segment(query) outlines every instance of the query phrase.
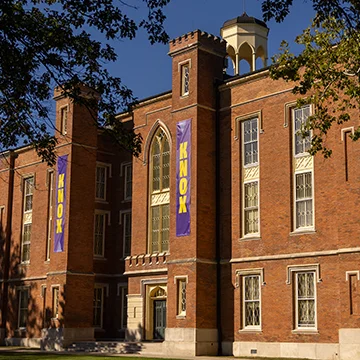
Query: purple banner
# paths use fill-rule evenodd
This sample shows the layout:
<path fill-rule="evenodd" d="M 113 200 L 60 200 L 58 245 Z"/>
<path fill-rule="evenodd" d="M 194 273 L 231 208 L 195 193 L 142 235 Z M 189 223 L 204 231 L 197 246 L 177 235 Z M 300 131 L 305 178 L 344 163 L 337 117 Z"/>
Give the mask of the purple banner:
<path fill-rule="evenodd" d="M 58 157 L 57 165 L 56 190 L 55 215 L 55 225 L 54 248 L 54 252 L 64 252 L 64 242 L 65 220 L 66 196 L 66 179 L 67 161 L 68 155 Z"/>
<path fill-rule="evenodd" d="M 188 236 L 190 233 L 190 219 L 191 181 L 191 118 L 177 123 L 176 162 L 176 204 L 176 236 Z"/>

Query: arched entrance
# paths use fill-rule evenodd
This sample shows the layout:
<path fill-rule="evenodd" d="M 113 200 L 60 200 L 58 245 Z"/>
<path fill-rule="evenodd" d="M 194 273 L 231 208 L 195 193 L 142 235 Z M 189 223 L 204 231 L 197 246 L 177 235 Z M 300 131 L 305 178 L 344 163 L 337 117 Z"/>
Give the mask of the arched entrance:
<path fill-rule="evenodd" d="M 149 286 L 148 293 L 146 317 L 146 340 L 164 340 L 165 336 L 166 322 L 166 309 L 167 289 L 166 285 L 158 285 L 154 286 Z"/>

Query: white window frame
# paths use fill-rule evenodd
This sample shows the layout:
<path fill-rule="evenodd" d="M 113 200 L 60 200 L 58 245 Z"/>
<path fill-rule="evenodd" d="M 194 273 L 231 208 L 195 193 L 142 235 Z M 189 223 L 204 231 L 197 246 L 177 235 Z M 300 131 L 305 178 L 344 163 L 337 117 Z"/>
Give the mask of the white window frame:
<path fill-rule="evenodd" d="M 176 286 L 176 302 L 177 300 L 176 309 L 176 317 L 177 319 L 181 319 L 186 318 L 187 308 L 187 299 L 188 301 L 187 293 L 188 289 L 187 288 L 188 280 L 188 276 L 186 275 L 183 275 L 179 276 L 174 276 L 174 283 Z M 183 300 L 184 299 L 182 291 L 181 284 L 185 284 L 185 311 L 182 306 Z"/>
<path fill-rule="evenodd" d="M 109 211 L 97 210 L 96 208 L 94 216 L 94 227 L 93 248 L 93 252 L 94 258 L 104 258 L 105 252 L 105 248 L 106 230 L 106 226 L 110 226 L 110 213 Z M 103 216 L 103 220 L 102 241 L 102 249 L 101 254 L 97 254 L 95 253 L 96 235 L 96 217 L 98 216 Z"/>
<path fill-rule="evenodd" d="M 35 176 L 32 174 L 23 178 L 22 184 L 23 192 L 23 216 L 22 223 L 21 246 L 21 263 L 25 264 L 30 263 L 30 248 L 31 244 L 32 224 L 32 220 L 33 204 L 34 198 L 35 180 Z M 23 250 L 25 245 L 29 245 L 29 259 L 24 260 L 23 256 L 24 252 Z M 31 193 L 27 193 L 27 189 L 26 182 L 31 179 L 33 183 Z M 32 195 L 31 205 L 31 209 L 26 209 L 26 201 L 28 195 Z M 29 239 L 25 240 L 25 227 L 30 224 L 30 232 Z"/>
<path fill-rule="evenodd" d="M 18 287 L 16 289 L 18 296 L 18 314 L 17 325 L 18 329 L 26 329 L 26 328 L 28 321 L 29 310 L 28 308 L 29 304 L 30 292 L 30 288 L 26 286 Z M 19 326 L 22 325 L 24 324 L 20 324 L 21 316 L 20 317 L 21 311 L 26 311 L 26 313 L 27 313 L 25 326 Z M 21 308 L 22 297 L 26 291 L 27 293 L 27 297 L 28 299 L 26 308 Z"/>
<path fill-rule="evenodd" d="M 293 155 L 296 159 L 296 157 L 308 156 L 310 155 L 308 151 L 304 151 L 299 153 L 296 153 L 296 140 L 297 134 L 301 129 L 296 130 L 295 121 L 296 123 L 295 112 L 295 111 L 302 110 L 302 112 L 304 108 L 309 108 L 309 116 L 311 116 L 313 111 L 312 109 L 312 105 L 308 104 L 310 105 L 305 105 L 301 107 L 300 108 L 295 106 L 291 107 L 292 128 L 293 129 L 292 133 L 293 151 Z M 312 131 L 310 131 L 308 136 L 310 141 L 310 147 L 311 145 Z M 306 138 L 302 138 L 302 142 L 303 140 L 305 143 Z M 303 127 L 303 122 L 302 125 Z"/>
<path fill-rule="evenodd" d="M 258 179 L 252 179 L 247 181 L 243 182 L 242 191 L 243 194 L 242 199 L 242 222 L 243 234 L 243 238 L 252 237 L 259 237 L 260 235 L 260 180 Z M 257 183 L 257 189 L 258 191 L 257 196 L 258 224 L 258 231 L 256 232 L 252 232 L 246 233 L 246 210 L 252 210 L 256 208 L 254 207 L 245 208 L 245 197 L 246 195 L 245 190 L 246 184 Z"/>
<path fill-rule="evenodd" d="M 242 277 L 242 329 L 247 330 L 254 330 L 256 331 L 261 330 L 262 323 L 261 319 L 262 315 L 261 298 L 261 276 L 262 275 L 254 273 L 256 274 L 243 274 Z M 259 294 L 259 299 L 252 300 L 248 300 L 248 302 L 245 298 L 245 286 L 246 278 L 248 278 L 249 277 L 254 277 L 258 278 Z M 251 301 L 252 302 L 258 302 L 259 304 L 259 324 L 257 325 L 246 325 L 246 303 Z"/>
<path fill-rule="evenodd" d="M 53 285 L 51 286 L 51 290 L 52 300 L 51 298 L 52 304 L 52 317 L 55 318 L 59 318 L 59 314 L 60 298 L 60 286 L 58 283 L 57 285 Z M 57 294 L 57 299 L 55 296 L 56 292 Z"/>
<path fill-rule="evenodd" d="M 295 330 L 300 331 L 317 331 L 317 297 L 316 276 L 316 271 L 312 270 L 307 270 L 309 271 L 296 271 L 295 274 L 295 326 Z M 314 294 L 313 298 L 314 304 L 314 326 L 303 326 L 299 325 L 299 309 L 298 305 L 300 300 L 299 301 L 298 294 L 298 275 L 300 275 L 301 274 L 313 274 L 314 290 Z"/>
<path fill-rule="evenodd" d="M 256 332 L 262 330 L 262 288 L 266 283 L 264 280 L 264 268 L 251 268 L 249 269 L 240 269 L 236 270 L 235 275 L 235 288 L 240 288 L 241 292 L 240 294 L 241 302 L 241 312 L 242 316 L 241 317 L 240 332 L 254 331 Z M 244 298 L 245 300 L 244 291 L 245 291 L 244 286 L 244 278 L 248 276 L 259 276 L 259 304 L 260 314 L 259 316 L 260 324 L 255 326 L 245 326 L 245 303 Z"/>
<path fill-rule="evenodd" d="M 67 104 L 66 106 L 62 106 L 60 109 L 60 128 L 61 126 L 60 133 L 63 135 L 67 135 L 68 118 L 69 112 L 69 108 Z M 66 117 L 64 118 L 63 114 L 66 114 Z"/>
<path fill-rule="evenodd" d="M 294 172 L 293 177 L 293 190 L 294 188 L 293 195 L 294 200 L 293 216 L 294 220 L 293 221 L 294 232 L 310 231 L 314 231 L 315 229 L 315 206 L 314 185 L 314 170 L 312 169 L 307 169 L 303 170 Z M 307 173 L 311 173 L 311 180 L 312 198 L 311 196 L 312 204 L 312 225 L 309 226 L 297 227 L 297 203 L 301 201 L 305 201 L 310 200 L 307 198 L 298 200 L 296 197 L 296 179 L 297 175 L 301 175 Z"/>
<path fill-rule="evenodd" d="M 178 70 L 180 74 L 180 93 L 181 97 L 186 97 L 189 95 L 190 85 L 190 75 L 191 63 L 191 59 L 188 59 L 178 63 Z M 185 87 L 185 68 L 189 69 L 188 70 L 188 87 L 186 91 Z"/>
<path fill-rule="evenodd" d="M 259 147 L 259 133 L 260 129 L 259 124 L 260 126 L 260 120 L 259 116 L 255 116 L 253 117 L 249 117 L 245 119 L 241 120 L 241 126 L 242 152 L 242 160 L 243 168 L 245 168 L 254 167 L 259 165 L 259 158 L 260 154 Z M 246 122 L 250 122 L 256 119 L 257 129 L 257 136 L 256 140 L 257 146 L 257 161 L 246 164 L 245 163 L 245 145 L 250 142 L 245 143 L 245 136 L 244 125 Z"/>

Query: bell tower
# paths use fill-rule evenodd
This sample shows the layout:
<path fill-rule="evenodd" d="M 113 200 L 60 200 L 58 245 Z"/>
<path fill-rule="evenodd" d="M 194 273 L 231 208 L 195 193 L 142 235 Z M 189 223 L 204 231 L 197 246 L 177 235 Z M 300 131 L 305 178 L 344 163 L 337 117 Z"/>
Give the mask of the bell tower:
<path fill-rule="evenodd" d="M 265 22 L 249 16 L 244 12 L 242 15 L 230 20 L 226 21 L 221 29 L 221 36 L 227 43 L 227 52 L 228 56 L 232 61 L 234 69 L 234 75 L 240 74 L 240 61 L 244 59 L 250 64 L 250 71 L 256 71 L 256 58 L 261 58 L 263 62 L 263 67 L 267 66 L 268 51 L 267 46 L 267 42 L 269 30 Z"/>

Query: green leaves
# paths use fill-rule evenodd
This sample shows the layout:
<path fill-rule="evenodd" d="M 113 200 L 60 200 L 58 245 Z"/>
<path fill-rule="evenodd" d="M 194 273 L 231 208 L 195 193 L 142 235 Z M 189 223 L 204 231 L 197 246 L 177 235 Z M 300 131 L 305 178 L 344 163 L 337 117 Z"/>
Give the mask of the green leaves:
<path fill-rule="evenodd" d="M 281 79 L 294 82 L 293 93 L 300 95 L 299 106 L 305 103 L 313 103 L 314 113 L 310 118 L 304 131 L 312 130 L 312 146 L 310 152 L 314 154 L 321 151 L 325 158 L 331 156 L 331 149 L 326 148 L 326 135 L 334 123 L 339 124 L 349 121 L 354 114 L 353 110 L 359 108 L 360 98 L 359 78 L 360 74 L 360 37 L 358 29 L 360 17 L 360 6 L 358 2 L 350 1 L 313 0 L 313 6 L 317 13 L 312 25 L 296 38 L 296 42 L 303 46 L 304 50 L 297 56 L 291 54 L 287 43 L 283 43 L 279 54 L 273 57 L 273 65 L 270 70 L 271 77 L 276 80 Z M 275 5 L 272 0 L 262 2 L 266 11 L 263 16 L 272 17 L 281 20 L 286 16 L 293 1 L 280 1 Z M 354 141 L 359 137 L 360 132 L 356 131 L 353 137 Z"/>
<path fill-rule="evenodd" d="M 167 42 L 168 38 L 163 27 L 165 17 L 162 10 L 170 0 L 143 0 L 148 10 L 147 17 L 137 23 L 125 13 L 132 6 L 120 0 L 6 0 L 0 2 L 0 146 L 4 149 L 17 146 L 20 142 L 32 144 L 41 158 L 50 164 L 56 162 L 54 151 L 56 143 L 54 136 L 50 135 L 54 120 L 50 115 L 47 101 L 51 99 L 53 90 L 56 86 L 60 86 L 67 96 L 76 103 L 80 103 L 89 108 L 91 112 L 98 110 L 100 116 L 94 120 L 99 127 L 116 124 L 115 115 L 120 111 L 128 108 L 135 100 L 131 91 L 122 83 L 120 78 L 113 77 L 104 66 L 107 62 L 117 60 L 117 55 L 108 40 L 128 38 L 133 40 L 139 27 L 143 27 L 148 33 L 150 42 Z M 131 151 L 134 155 L 138 155 L 140 151 L 141 136 L 115 126 L 112 132 L 117 143 Z M 78 88 L 79 84 L 85 84 L 96 91 L 100 97 L 99 103 L 81 97 Z M 94 38 L 101 32 L 106 40 L 101 42 Z"/>

